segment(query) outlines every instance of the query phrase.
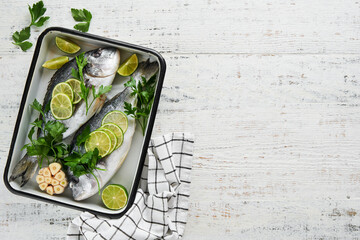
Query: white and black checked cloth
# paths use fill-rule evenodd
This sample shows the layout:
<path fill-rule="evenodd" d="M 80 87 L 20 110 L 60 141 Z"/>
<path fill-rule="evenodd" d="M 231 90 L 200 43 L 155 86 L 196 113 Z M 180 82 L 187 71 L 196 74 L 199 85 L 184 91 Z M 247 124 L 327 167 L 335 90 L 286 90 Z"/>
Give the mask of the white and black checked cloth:
<path fill-rule="evenodd" d="M 112 240 L 133 239 L 137 240 L 150 239 L 180 239 L 184 233 L 184 229 L 186 224 L 190 189 L 190 182 L 193 153 L 193 136 L 188 133 L 172 133 L 151 140 L 149 145 L 148 152 L 141 178 L 140 187 L 137 192 L 133 205 L 120 219 L 104 219 L 87 212 L 83 213 L 72 221 L 68 229 L 67 236 L 67 240 L 76 240 L 80 239 L 95 240 L 114 239 Z"/>

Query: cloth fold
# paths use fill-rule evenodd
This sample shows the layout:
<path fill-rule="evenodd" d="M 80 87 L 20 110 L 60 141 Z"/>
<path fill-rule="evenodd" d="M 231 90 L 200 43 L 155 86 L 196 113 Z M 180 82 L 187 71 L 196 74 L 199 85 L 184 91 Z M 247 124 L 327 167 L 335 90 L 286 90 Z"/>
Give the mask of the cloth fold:
<path fill-rule="evenodd" d="M 90 213 L 86 212 L 77 217 L 70 223 L 67 234 L 67 240 L 84 239 L 94 240 L 103 239 L 111 239 L 115 240 L 120 239 L 134 239 L 138 240 L 147 239 L 178 239 L 182 238 L 187 220 L 188 205 L 190 193 L 191 173 L 194 140 L 192 134 L 186 133 L 172 133 L 151 140 L 148 149 L 139 187 L 132 207 L 120 219 L 107 219 L 98 217 Z"/>

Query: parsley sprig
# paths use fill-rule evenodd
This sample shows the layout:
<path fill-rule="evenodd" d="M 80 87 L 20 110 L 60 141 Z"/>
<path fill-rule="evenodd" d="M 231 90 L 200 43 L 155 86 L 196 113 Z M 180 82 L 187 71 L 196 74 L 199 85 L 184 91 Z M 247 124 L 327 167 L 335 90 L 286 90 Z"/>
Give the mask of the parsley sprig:
<path fill-rule="evenodd" d="M 132 76 L 129 81 L 124 84 L 125 87 L 130 87 L 134 91 L 130 94 L 137 97 L 137 102 L 136 106 L 132 106 L 132 103 L 124 102 L 125 113 L 136 119 L 140 126 L 141 126 L 143 135 L 144 135 L 149 115 L 150 115 L 151 109 L 153 103 L 155 90 L 156 80 L 156 74 L 147 81 L 143 76 L 142 80 L 137 83 Z"/>
<path fill-rule="evenodd" d="M 35 99 L 30 106 L 41 114 L 35 121 L 31 123 L 32 127 L 29 132 L 28 137 L 31 142 L 27 144 L 22 148 L 27 150 L 27 154 L 31 156 L 38 156 L 39 165 L 40 169 L 44 159 L 47 159 L 48 163 L 50 162 L 49 157 L 53 157 L 55 161 L 59 161 L 65 157 L 69 153 L 68 149 L 68 145 L 62 143 L 63 138 L 63 134 L 67 129 L 64 124 L 58 121 L 45 121 L 45 114 L 50 108 L 49 104 L 46 105 L 42 111 L 43 106 Z M 43 136 L 33 140 L 33 134 L 35 133 L 35 129 L 41 129 L 43 133 Z"/>
<path fill-rule="evenodd" d="M 13 44 L 18 46 L 24 51 L 25 51 L 32 47 L 32 43 L 28 41 L 24 41 L 29 39 L 31 34 L 30 31 L 30 27 L 33 26 L 40 27 L 44 25 L 45 21 L 47 21 L 50 17 L 46 16 L 42 16 L 45 14 L 46 10 L 43 1 L 39 1 L 31 6 L 29 4 L 28 7 L 31 17 L 31 22 L 29 26 L 24 28 L 20 31 L 16 31 L 12 36 L 13 40 L 14 40 Z"/>
<path fill-rule="evenodd" d="M 31 23 L 29 26 L 29 27 L 34 26 L 39 27 L 43 26 L 43 24 L 51 17 L 46 16 L 42 16 L 45 14 L 46 10 L 46 9 L 44 6 L 44 5 L 43 1 L 38 1 L 40 2 L 35 3 L 31 8 L 29 4 L 28 6 L 31 17 Z"/>
<path fill-rule="evenodd" d="M 96 167 L 96 165 L 101 158 L 99 154 L 99 152 L 97 148 L 96 147 L 93 151 L 89 151 L 84 153 L 81 153 L 79 149 L 79 151 L 75 151 L 67 157 L 64 160 L 64 165 L 68 166 L 75 176 L 78 177 L 85 174 L 92 174 L 96 181 L 97 181 L 99 194 L 100 196 L 100 184 L 97 177 L 96 176 L 93 171 L 96 169 L 97 170 L 105 171 L 105 169 L 103 169 Z M 80 150 L 80 148 L 83 143 L 84 144 L 90 133 L 90 128 L 88 125 L 77 138 L 76 146 L 77 145 Z"/>
<path fill-rule="evenodd" d="M 86 116 L 88 112 L 88 111 L 96 99 L 100 97 L 102 95 L 108 92 L 112 89 L 112 85 L 106 86 L 101 85 L 96 93 L 95 86 L 91 86 L 91 92 L 93 96 L 93 100 L 89 103 L 88 101 L 88 97 L 90 93 L 90 88 L 86 87 L 84 81 L 83 70 L 84 68 L 87 64 L 87 59 L 84 55 L 84 53 L 82 53 L 76 57 L 76 61 L 78 68 L 78 70 L 77 70 L 73 68 L 72 71 L 72 76 L 77 79 L 81 81 L 80 88 L 81 88 L 81 92 L 79 94 L 81 98 L 85 101 L 86 107 Z"/>
<path fill-rule="evenodd" d="M 89 30 L 90 22 L 92 18 L 92 16 L 91 12 L 85 9 L 76 9 L 72 8 L 71 11 L 73 17 L 75 21 L 80 22 L 82 22 L 77 24 L 74 27 L 74 29 L 84 32 L 86 32 Z"/>

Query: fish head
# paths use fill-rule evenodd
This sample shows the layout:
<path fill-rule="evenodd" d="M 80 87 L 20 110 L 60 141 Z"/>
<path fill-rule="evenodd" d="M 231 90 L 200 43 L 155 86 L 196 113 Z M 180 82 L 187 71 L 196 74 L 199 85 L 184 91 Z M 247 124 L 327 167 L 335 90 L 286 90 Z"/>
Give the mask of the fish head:
<path fill-rule="evenodd" d="M 69 186 L 72 191 L 73 196 L 74 200 L 79 201 L 80 201 L 89 197 L 88 194 L 93 189 L 97 189 L 97 184 L 96 180 L 92 177 L 90 177 L 87 175 L 81 175 L 77 181 L 73 180 L 70 182 Z"/>
<path fill-rule="evenodd" d="M 110 47 L 108 48 L 99 48 L 92 51 L 88 52 L 86 57 L 87 59 L 87 65 L 86 65 L 84 70 L 86 74 L 92 77 L 97 77 L 102 78 L 115 74 L 119 66 L 120 60 L 120 53 L 118 49 L 116 48 Z"/>

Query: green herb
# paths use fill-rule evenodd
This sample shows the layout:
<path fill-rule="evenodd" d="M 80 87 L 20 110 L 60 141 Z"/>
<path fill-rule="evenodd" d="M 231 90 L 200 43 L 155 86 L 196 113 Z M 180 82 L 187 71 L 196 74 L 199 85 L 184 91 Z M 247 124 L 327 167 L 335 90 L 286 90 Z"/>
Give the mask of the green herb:
<path fill-rule="evenodd" d="M 84 130 L 81 132 L 82 133 L 78 135 L 76 145 L 79 146 L 83 143 L 85 143 L 85 142 L 89 136 L 90 132 L 90 126 L 88 126 L 90 125 L 86 126 Z"/>
<path fill-rule="evenodd" d="M 28 6 L 31 17 L 31 24 L 28 26 L 35 26 L 39 27 L 43 26 L 44 22 L 48 20 L 50 17 L 47 16 L 43 17 L 44 13 L 46 12 L 46 8 L 44 8 L 44 4 L 43 1 L 38 1 L 40 2 L 35 3 L 31 8 L 29 4 Z"/>
<path fill-rule="evenodd" d="M 62 159 L 69 153 L 67 144 L 62 143 L 63 138 L 63 134 L 67 129 L 63 123 L 56 121 L 45 121 L 45 114 L 48 110 L 47 104 L 44 108 L 44 112 L 42 109 L 42 105 L 35 99 L 30 106 L 41 114 L 38 119 L 31 123 L 32 127 L 29 132 L 28 136 L 30 143 L 26 145 L 22 148 L 27 150 L 28 155 L 33 156 L 39 156 L 39 167 L 41 168 L 42 163 L 44 159 L 47 159 L 49 164 L 49 157 L 54 157 L 55 161 L 58 161 Z M 33 138 L 33 134 L 35 133 L 35 129 L 41 129 L 43 133 L 43 137 L 38 137 L 35 141 Z"/>
<path fill-rule="evenodd" d="M 90 22 L 92 18 L 92 15 L 88 10 L 84 9 L 76 9 L 72 8 L 71 11 L 73 17 L 75 21 L 80 22 L 82 22 L 77 24 L 74 27 L 75 29 L 83 32 L 87 32 L 89 30 Z"/>
<path fill-rule="evenodd" d="M 78 177 L 85 174 L 92 174 L 96 181 L 97 181 L 99 194 L 100 196 L 100 185 L 98 179 L 94 173 L 95 168 L 97 170 L 105 171 L 105 169 L 101 169 L 96 167 L 96 165 L 101 158 L 99 154 L 99 152 L 97 148 L 96 148 L 92 151 L 86 152 L 82 154 L 80 151 L 78 152 L 75 151 L 70 155 L 64 159 L 64 165 L 68 166 L 75 176 Z M 83 131 L 77 138 L 77 142 L 76 144 L 79 148 L 80 150 L 81 145 L 85 142 L 88 137 L 90 133 L 90 128 L 88 125 Z"/>
<path fill-rule="evenodd" d="M 51 17 L 43 17 L 44 13 L 46 12 L 46 8 L 44 8 L 44 2 L 40 1 L 36 3 L 35 3 L 31 8 L 29 4 L 28 6 L 31 17 L 31 22 L 29 26 L 22 29 L 20 32 L 16 31 L 12 36 L 13 40 L 14 40 L 13 44 L 18 46 L 24 51 L 25 51 L 32 47 L 33 44 L 30 42 L 25 40 L 29 39 L 31 34 L 30 33 L 30 27 L 33 26 L 40 27 Z"/>
<path fill-rule="evenodd" d="M 91 86 L 91 92 L 93 96 L 93 100 L 89 103 L 88 101 L 88 97 L 90 92 L 90 88 L 86 87 L 84 82 L 83 71 L 84 68 L 87 64 L 87 59 L 84 55 L 84 53 L 82 53 L 76 57 L 76 61 L 78 68 L 78 70 L 77 70 L 73 68 L 72 71 L 72 76 L 77 79 L 81 81 L 80 85 L 81 91 L 79 94 L 81 98 L 85 101 L 86 107 L 86 116 L 88 112 L 88 111 L 96 99 L 100 97 L 102 95 L 108 92 L 112 89 L 111 85 L 103 87 L 105 86 L 102 85 L 100 86 L 98 92 L 96 92 L 94 86 Z"/>
<path fill-rule="evenodd" d="M 14 40 L 13 44 L 19 46 L 24 51 L 25 51 L 30 48 L 31 48 L 32 45 L 33 44 L 25 40 L 29 39 L 30 35 L 30 27 L 27 27 L 23 29 L 19 32 L 17 30 L 12 36 L 13 40 Z"/>
<path fill-rule="evenodd" d="M 137 102 L 136 106 L 132 106 L 132 104 L 127 102 L 124 103 L 125 113 L 136 119 L 141 126 L 143 135 L 144 135 L 149 115 L 150 115 L 152 105 L 154 98 L 156 78 L 156 74 L 147 81 L 143 76 L 142 81 L 138 81 L 137 85 L 135 79 L 131 77 L 129 81 L 123 85 L 126 87 L 130 87 L 133 92 L 130 94 L 137 97 Z"/>

